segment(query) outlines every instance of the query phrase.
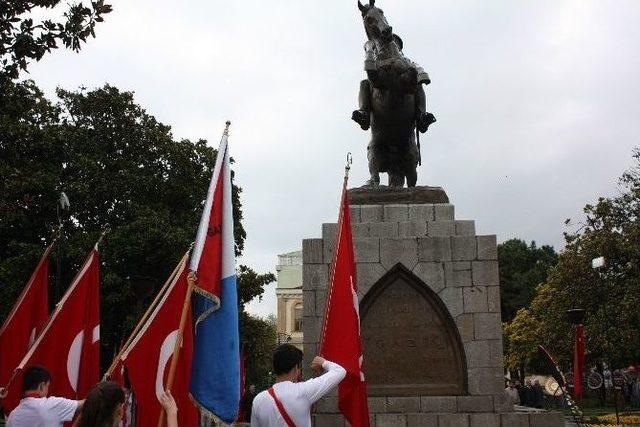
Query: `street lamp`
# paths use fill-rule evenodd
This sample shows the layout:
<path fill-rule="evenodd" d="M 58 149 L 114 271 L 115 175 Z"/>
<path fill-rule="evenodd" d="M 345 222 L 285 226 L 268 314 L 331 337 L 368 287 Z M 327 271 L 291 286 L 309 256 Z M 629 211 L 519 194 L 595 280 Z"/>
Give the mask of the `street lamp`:
<path fill-rule="evenodd" d="M 592 267 L 593 269 L 597 269 L 601 268 L 605 266 L 605 258 L 602 256 L 592 259 Z"/>

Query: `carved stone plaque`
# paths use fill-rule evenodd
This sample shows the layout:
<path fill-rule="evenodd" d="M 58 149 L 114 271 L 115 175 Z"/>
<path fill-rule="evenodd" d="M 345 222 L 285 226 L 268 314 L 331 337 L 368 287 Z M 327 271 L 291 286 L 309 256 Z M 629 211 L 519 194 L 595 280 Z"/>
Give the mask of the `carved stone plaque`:
<path fill-rule="evenodd" d="M 364 368 L 370 396 L 392 396 L 461 395 L 465 393 L 466 383 L 466 365 L 462 346 L 456 325 L 439 297 L 414 275 L 399 264 L 382 277 L 371 289 L 364 298 L 361 305 L 361 331 L 364 349 Z"/>

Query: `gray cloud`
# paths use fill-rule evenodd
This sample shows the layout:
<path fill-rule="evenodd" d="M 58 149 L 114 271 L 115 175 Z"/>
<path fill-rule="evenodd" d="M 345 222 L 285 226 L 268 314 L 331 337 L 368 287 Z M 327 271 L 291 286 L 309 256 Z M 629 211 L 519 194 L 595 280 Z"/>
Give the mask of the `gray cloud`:
<path fill-rule="evenodd" d="M 617 177 L 629 166 L 631 149 L 638 143 L 640 52 L 640 4 L 632 0 L 612 2 L 562 1 L 512 2 L 378 0 L 397 33 L 404 37 L 406 54 L 427 69 L 433 82 L 428 91 L 428 103 L 438 120 L 423 140 L 423 161 L 418 184 L 441 185 L 447 190 L 460 218 L 475 219 L 479 233 L 497 234 L 500 241 L 515 236 L 561 247 L 564 218 L 579 220 L 582 206 L 598 196 L 615 193 Z M 56 85 L 68 88 L 93 87 L 108 83 L 136 92 L 136 99 L 161 121 L 172 125 L 176 137 L 206 138 L 216 145 L 225 119 L 232 119 L 231 148 L 236 164 L 238 182 L 245 188 L 243 199 L 248 240 L 242 261 L 262 270 L 274 270 L 276 254 L 298 248 L 303 237 L 319 236 L 321 222 L 335 222 L 346 151 L 355 154 L 351 185 L 361 185 L 367 177 L 365 151 L 367 136 L 348 117 L 355 106 L 358 81 L 363 78 L 362 63 L 363 26 L 354 1 L 192 1 L 114 1 L 114 11 L 79 55 L 59 50 L 31 68 L 31 77 L 51 95 Z M 251 311 L 262 314 L 275 311 L 275 296 L 270 292 L 262 303 L 252 303 Z"/>

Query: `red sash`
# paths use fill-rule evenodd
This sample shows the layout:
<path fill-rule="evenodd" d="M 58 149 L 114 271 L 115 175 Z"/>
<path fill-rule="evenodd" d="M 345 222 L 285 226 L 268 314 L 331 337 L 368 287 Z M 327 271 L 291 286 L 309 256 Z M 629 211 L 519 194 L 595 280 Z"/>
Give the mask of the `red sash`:
<path fill-rule="evenodd" d="M 268 388 L 268 392 L 274 400 L 278 410 L 283 418 L 287 426 L 288 427 L 296 427 L 295 423 L 293 421 L 287 412 L 279 398 L 277 396 L 273 387 Z"/>

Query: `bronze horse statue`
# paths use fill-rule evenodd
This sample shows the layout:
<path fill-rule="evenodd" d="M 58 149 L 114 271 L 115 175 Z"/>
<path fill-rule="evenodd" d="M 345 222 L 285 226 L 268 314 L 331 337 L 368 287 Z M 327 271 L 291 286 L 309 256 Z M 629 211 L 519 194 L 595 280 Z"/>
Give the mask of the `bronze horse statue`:
<path fill-rule="evenodd" d="M 403 187 L 406 178 L 408 188 L 415 186 L 417 179 L 417 166 L 420 162 L 419 143 L 419 132 L 423 134 L 436 119 L 433 115 L 425 111 L 426 99 L 422 84 L 429 84 L 429 78 L 422 68 L 404 56 L 402 52 L 402 40 L 395 34 L 386 19 L 382 10 L 375 6 L 375 0 L 369 0 L 368 6 L 358 2 L 368 40 L 365 45 L 365 69 L 368 78 L 360 83 L 359 108 L 353 112 L 352 117 L 364 131 L 371 127 L 371 139 L 367 148 L 367 153 L 370 176 L 367 185 L 378 186 L 380 182 L 379 172 L 388 172 L 390 187 Z"/>

